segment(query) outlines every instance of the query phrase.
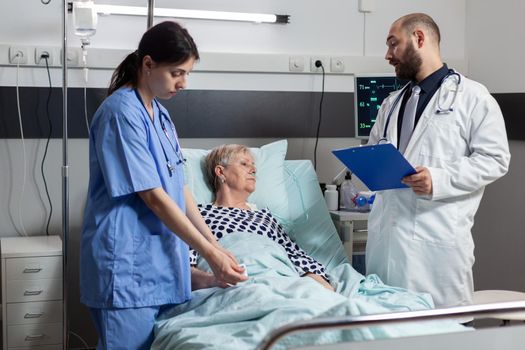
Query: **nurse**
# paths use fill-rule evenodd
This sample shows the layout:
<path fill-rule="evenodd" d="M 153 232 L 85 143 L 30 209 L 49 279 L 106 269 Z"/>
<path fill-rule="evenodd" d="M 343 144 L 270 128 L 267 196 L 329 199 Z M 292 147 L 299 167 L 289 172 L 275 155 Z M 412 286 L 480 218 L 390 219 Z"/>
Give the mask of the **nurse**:
<path fill-rule="evenodd" d="M 403 179 L 408 189 L 383 191 L 378 194 L 369 218 L 369 234 L 366 252 L 367 273 L 376 273 L 387 284 L 432 294 L 437 307 L 464 305 L 472 303 L 473 285 L 474 244 L 471 233 L 475 215 L 481 200 L 485 186 L 504 175 L 509 167 L 510 156 L 503 116 L 497 103 L 484 86 L 448 68 L 442 61 L 440 55 L 440 31 L 433 19 L 426 14 L 414 13 L 400 18 L 393 23 L 388 34 L 386 58 L 394 67 L 397 77 L 411 81 L 407 88 L 394 93 L 383 102 L 368 143 L 375 144 L 385 139 L 397 146 L 411 164 L 415 165 L 417 173 Z"/>
<path fill-rule="evenodd" d="M 127 56 L 113 74 L 107 97 L 95 114 L 91 128 L 89 148 L 90 179 L 81 240 L 80 277 L 81 301 L 89 307 L 99 335 L 98 349 L 149 349 L 152 339 L 155 318 L 164 305 L 183 303 L 191 298 L 191 286 L 188 244 L 196 249 L 208 262 L 214 273 L 216 285 L 235 284 L 246 279 L 242 274 L 243 270 L 232 255 L 220 247 L 202 218 L 189 191 L 184 185 L 183 166 L 184 160 L 175 129 L 166 109 L 155 98 L 169 99 L 186 86 L 188 75 L 199 56 L 197 48 L 190 34 L 177 23 L 168 21 L 150 28 L 143 36 L 136 51 Z"/>

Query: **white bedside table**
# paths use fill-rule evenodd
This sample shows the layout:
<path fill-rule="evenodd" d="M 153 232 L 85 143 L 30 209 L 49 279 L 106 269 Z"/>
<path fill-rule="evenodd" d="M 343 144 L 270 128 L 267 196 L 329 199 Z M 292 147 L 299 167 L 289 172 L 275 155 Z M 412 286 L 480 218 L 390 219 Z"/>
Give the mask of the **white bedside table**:
<path fill-rule="evenodd" d="M 330 214 L 342 241 L 347 255 L 352 264 L 357 271 L 365 275 L 364 257 L 366 246 L 368 231 L 368 212 L 346 211 L 330 211 Z"/>
<path fill-rule="evenodd" d="M 62 334 L 63 330 L 62 321 L 63 306 L 62 283 L 62 243 L 59 236 L 30 236 L 28 237 L 9 237 L 0 239 L 2 278 L 2 303 L 3 349 L 7 350 L 38 349 L 43 350 L 62 349 Z"/>

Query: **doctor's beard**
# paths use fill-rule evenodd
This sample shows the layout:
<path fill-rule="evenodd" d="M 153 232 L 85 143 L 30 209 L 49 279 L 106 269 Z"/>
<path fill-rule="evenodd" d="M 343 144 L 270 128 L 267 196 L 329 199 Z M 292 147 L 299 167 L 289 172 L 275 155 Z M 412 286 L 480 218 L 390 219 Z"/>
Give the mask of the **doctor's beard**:
<path fill-rule="evenodd" d="M 402 58 L 398 63 L 396 73 L 397 77 L 401 79 L 414 81 L 416 80 L 416 76 L 420 69 L 422 65 L 422 60 L 420 56 L 416 51 L 413 45 L 408 46 Z"/>

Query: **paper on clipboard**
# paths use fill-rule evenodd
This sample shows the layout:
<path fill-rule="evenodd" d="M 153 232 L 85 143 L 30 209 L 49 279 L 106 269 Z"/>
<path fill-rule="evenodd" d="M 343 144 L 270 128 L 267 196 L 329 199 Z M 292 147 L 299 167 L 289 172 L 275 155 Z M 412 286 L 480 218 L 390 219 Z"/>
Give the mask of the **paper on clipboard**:
<path fill-rule="evenodd" d="M 401 182 L 403 177 L 416 173 L 416 170 L 392 144 L 386 143 L 387 144 L 372 145 L 333 150 L 332 153 L 367 186 L 370 190 L 375 191 L 408 187 Z"/>

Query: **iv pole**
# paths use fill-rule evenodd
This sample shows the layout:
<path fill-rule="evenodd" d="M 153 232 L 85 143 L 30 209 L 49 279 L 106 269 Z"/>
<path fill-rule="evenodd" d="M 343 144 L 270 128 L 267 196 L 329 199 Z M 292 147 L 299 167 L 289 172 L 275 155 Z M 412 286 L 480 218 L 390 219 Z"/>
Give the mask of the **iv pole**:
<path fill-rule="evenodd" d="M 67 90 L 68 86 L 67 77 L 67 25 L 68 5 L 66 0 L 63 0 L 63 7 L 62 20 L 63 24 L 62 63 L 62 71 L 63 85 L 62 89 L 63 95 L 63 127 L 62 150 L 63 154 L 62 177 L 62 230 L 63 234 L 62 241 L 63 271 L 63 349 L 67 350 L 69 337 L 68 308 L 68 249 L 69 227 L 69 177 L 68 148 L 67 107 Z"/>
<path fill-rule="evenodd" d="M 153 24 L 154 10 L 155 4 L 155 0 L 148 0 L 148 10 L 147 25 L 147 29 L 151 28 Z"/>
<path fill-rule="evenodd" d="M 62 90 L 63 96 L 63 126 L 62 149 L 63 156 L 62 173 L 62 230 L 63 234 L 62 241 L 63 269 L 63 349 L 67 350 L 69 341 L 68 302 L 68 250 L 69 228 L 69 172 L 68 149 L 68 144 L 67 91 L 68 87 L 67 70 L 67 42 L 68 24 L 67 26 L 68 5 L 67 0 L 63 0 L 63 5 L 62 22 L 63 26 L 62 31 L 63 36 L 62 51 L 62 72 L 63 86 Z M 153 25 L 153 18 L 154 0 L 148 0 L 148 8 L 147 29 Z"/>

